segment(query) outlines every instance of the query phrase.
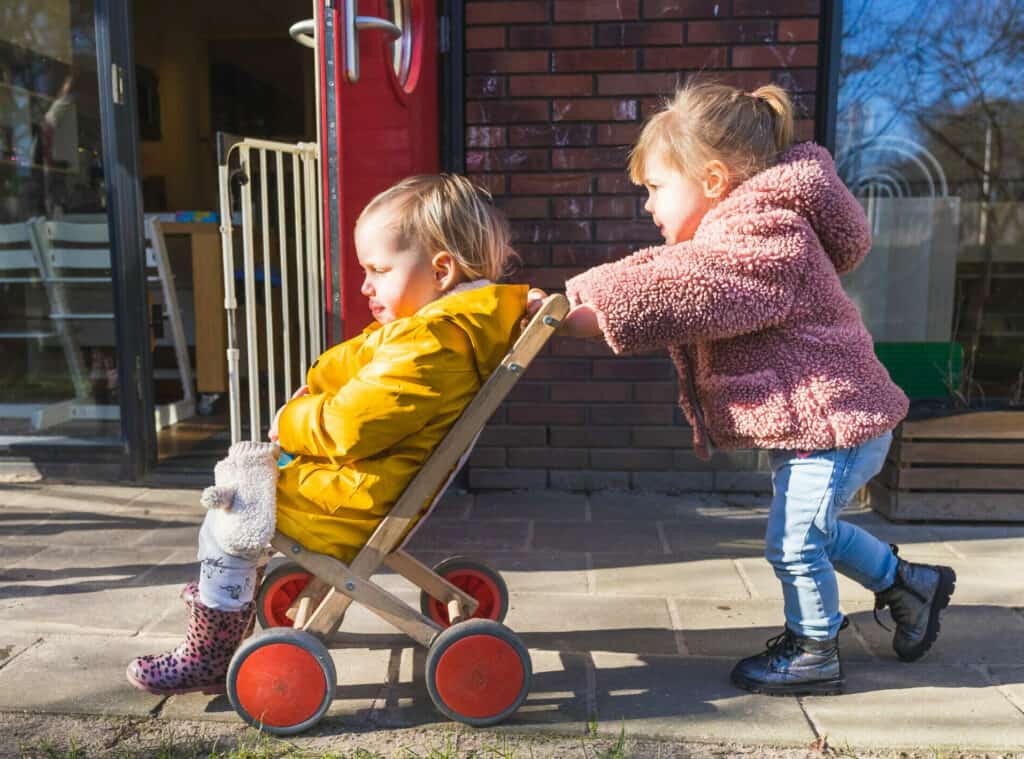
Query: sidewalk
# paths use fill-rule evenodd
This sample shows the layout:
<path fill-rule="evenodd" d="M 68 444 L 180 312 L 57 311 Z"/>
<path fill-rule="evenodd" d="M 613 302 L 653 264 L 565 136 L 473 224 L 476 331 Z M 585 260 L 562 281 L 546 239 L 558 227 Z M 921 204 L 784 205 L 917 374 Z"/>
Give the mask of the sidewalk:
<path fill-rule="evenodd" d="M 958 573 L 958 587 L 935 648 L 919 664 L 901 664 L 890 648 L 890 634 L 874 624 L 871 594 L 841 577 L 841 595 L 852 624 L 841 638 L 848 693 L 830 698 L 770 698 L 737 691 L 727 679 L 735 659 L 758 651 L 783 627 L 781 590 L 763 555 L 764 499 L 603 493 L 520 492 L 449 496 L 414 538 L 410 551 L 427 564 L 460 552 L 484 558 L 502 570 L 513 594 L 507 623 L 531 649 L 535 675 L 529 700 L 510 722 L 511 730 L 583 735 L 595 725 L 600 734 L 684 740 L 806 746 L 825 735 L 832 746 L 1024 751 L 1024 526 L 895 525 L 863 510 L 848 516 L 886 541 L 897 542 L 908 560 L 951 564 Z M 238 720 L 225 697 L 193 695 L 162 699 L 131 688 L 123 671 L 131 657 L 172 647 L 183 633 L 185 613 L 176 591 L 195 574 L 195 538 L 202 514 L 197 491 L 55 484 L 0 487 L 0 710 L 53 714 L 158 715 L 161 720 Z M 352 632 L 358 648 L 333 651 L 339 677 L 337 697 L 322 728 L 342 732 L 353 727 L 424 726 L 443 722 L 428 698 L 422 675 L 425 652 L 354 606 L 341 630 Z M 381 582 L 418 607 L 418 592 L 392 574 Z"/>

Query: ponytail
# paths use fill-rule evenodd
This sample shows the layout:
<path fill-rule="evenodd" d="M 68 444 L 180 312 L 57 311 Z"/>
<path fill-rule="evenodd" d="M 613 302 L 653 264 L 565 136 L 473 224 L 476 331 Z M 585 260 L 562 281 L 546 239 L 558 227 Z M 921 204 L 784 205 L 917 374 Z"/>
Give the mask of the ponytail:
<path fill-rule="evenodd" d="M 776 148 L 780 153 L 786 150 L 792 144 L 794 132 L 794 108 L 790 98 L 784 89 L 776 85 L 765 85 L 752 92 L 751 96 L 765 102 L 773 113 L 775 142 Z"/>

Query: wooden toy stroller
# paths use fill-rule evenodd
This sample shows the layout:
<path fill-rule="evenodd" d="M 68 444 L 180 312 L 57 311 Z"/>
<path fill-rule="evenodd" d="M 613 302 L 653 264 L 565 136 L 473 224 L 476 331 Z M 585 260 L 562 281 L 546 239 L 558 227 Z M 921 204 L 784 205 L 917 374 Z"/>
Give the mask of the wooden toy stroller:
<path fill-rule="evenodd" d="M 236 711 L 246 722 L 277 735 L 295 734 L 311 727 L 323 717 L 335 696 L 336 674 L 329 650 L 349 604 L 357 601 L 428 649 L 425 668 L 428 693 L 438 710 L 453 720 L 476 726 L 493 725 L 515 712 L 528 695 L 532 669 L 528 651 L 516 635 L 502 624 L 509 605 L 508 590 L 499 573 L 485 563 L 462 557 L 448 559 L 430 569 L 402 550 L 413 523 L 429 500 L 431 510 L 467 457 L 482 428 L 570 310 L 564 295 L 549 295 L 515 343 L 349 566 L 330 556 L 313 552 L 278 531 L 271 545 L 289 560 L 266 576 L 257 595 L 257 615 L 265 630 L 245 640 L 233 656 L 227 675 L 227 693 Z M 422 589 L 419 612 L 370 580 L 384 564 Z"/>

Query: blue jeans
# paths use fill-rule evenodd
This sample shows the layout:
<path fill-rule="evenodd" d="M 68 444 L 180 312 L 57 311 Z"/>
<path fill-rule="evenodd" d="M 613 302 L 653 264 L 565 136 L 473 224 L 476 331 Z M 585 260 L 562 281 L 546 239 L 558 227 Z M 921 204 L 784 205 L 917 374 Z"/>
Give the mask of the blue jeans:
<path fill-rule="evenodd" d="M 782 584 L 787 627 L 799 635 L 821 640 L 835 638 L 842 621 L 835 570 L 875 592 L 886 589 L 894 583 L 897 560 L 889 545 L 860 528 L 838 519 L 838 514 L 850 501 L 856 492 L 881 470 L 891 442 L 891 431 L 853 448 L 811 452 L 806 456 L 790 450 L 770 451 L 773 495 L 766 535 L 766 556 Z"/>

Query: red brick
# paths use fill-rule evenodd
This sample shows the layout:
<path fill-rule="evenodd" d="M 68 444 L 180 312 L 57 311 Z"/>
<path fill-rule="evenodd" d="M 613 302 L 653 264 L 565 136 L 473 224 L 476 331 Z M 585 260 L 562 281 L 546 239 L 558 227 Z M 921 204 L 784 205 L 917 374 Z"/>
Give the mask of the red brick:
<path fill-rule="evenodd" d="M 595 469 L 640 471 L 663 470 L 671 470 L 674 464 L 673 451 L 662 449 L 649 449 L 623 448 L 621 449 L 598 449 L 591 451 L 591 466 Z"/>
<path fill-rule="evenodd" d="M 604 341 L 599 339 L 587 340 L 582 340 L 574 338 L 561 338 L 555 337 L 549 344 L 553 356 L 593 357 L 612 357 L 614 354 Z"/>
<path fill-rule="evenodd" d="M 713 47 L 681 47 L 677 48 L 654 48 L 645 50 L 643 68 L 648 70 L 661 69 L 696 69 L 721 68 L 726 65 L 727 55 L 727 48 Z"/>
<path fill-rule="evenodd" d="M 683 45 L 683 25 L 677 22 L 656 22 L 654 23 L 624 24 L 602 24 L 597 27 L 597 47 L 641 47 L 659 45 Z"/>
<path fill-rule="evenodd" d="M 508 46 L 515 49 L 532 48 L 548 49 L 569 48 L 590 48 L 593 44 L 593 27 L 589 25 L 570 26 L 566 25 L 557 26 L 550 25 L 544 26 L 513 27 L 509 29 Z"/>
<path fill-rule="evenodd" d="M 547 198 L 539 197 L 530 197 L 508 196 L 497 203 L 506 216 L 512 219 L 529 218 L 547 218 L 551 215 L 549 211 L 549 202 Z"/>
<path fill-rule="evenodd" d="M 548 195 L 567 194 L 582 194 L 590 191 L 591 177 L 587 174 L 525 174 L 511 176 L 511 193 L 516 194 L 544 194 Z"/>
<path fill-rule="evenodd" d="M 554 121 L 634 121 L 638 115 L 637 102 L 633 100 L 590 98 L 592 99 L 554 100 L 552 104 L 552 117 Z"/>
<path fill-rule="evenodd" d="M 597 76 L 597 95 L 631 95 L 660 94 L 671 95 L 679 84 L 679 75 L 673 71 L 664 73 L 654 73 L 602 74 Z"/>
<path fill-rule="evenodd" d="M 477 185 L 485 189 L 494 196 L 497 197 L 505 194 L 507 187 L 507 177 L 502 174 L 474 174 L 469 178 Z"/>
<path fill-rule="evenodd" d="M 639 17 L 639 0 L 556 0 L 554 18 L 559 22 L 633 19 Z"/>
<path fill-rule="evenodd" d="M 584 269 L 578 268 L 563 268 L 545 267 L 543 268 L 527 270 L 514 274 L 509 278 L 511 282 L 518 284 L 526 284 L 532 287 L 536 287 L 546 290 L 564 290 L 565 282 L 572 277 L 581 273 Z"/>
<path fill-rule="evenodd" d="M 584 384 L 578 383 L 553 383 L 550 388 L 552 402 L 626 402 L 631 400 L 631 386 L 627 383 L 599 382 L 588 382 Z"/>
<path fill-rule="evenodd" d="M 796 121 L 794 133 L 796 141 L 806 141 L 814 139 L 815 133 L 815 121 L 805 119 Z"/>
<path fill-rule="evenodd" d="M 507 400 L 512 404 L 520 402 L 532 402 L 534 403 L 545 402 L 549 399 L 549 388 L 547 382 L 534 382 L 525 380 L 517 383 L 507 397 Z"/>
<path fill-rule="evenodd" d="M 466 99 L 494 98 L 503 97 L 507 94 L 507 83 L 505 77 L 492 75 L 485 76 L 472 76 L 466 78 Z"/>
<path fill-rule="evenodd" d="M 468 124 L 519 123 L 532 121 L 539 122 L 547 122 L 549 118 L 549 101 L 543 100 L 516 100 L 496 102 L 489 101 L 467 102 L 466 107 L 466 120 Z"/>
<path fill-rule="evenodd" d="M 540 124 L 542 125 L 516 126 L 510 127 L 509 133 L 510 143 L 515 146 L 536 146 L 540 145 L 549 146 L 592 145 L 594 141 L 595 126 L 586 124 Z"/>
<path fill-rule="evenodd" d="M 515 252 L 521 265 L 526 268 L 533 267 L 548 267 L 551 263 L 551 258 L 550 247 L 545 245 L 532 245 L 519 243 L 516 247 Z"/>
<path fill-rule="evenodd" d="M 602 174 L 598 177 L 597 190 L 600 193 L 611 194 L 630 194 L 639 195 L 643 193 L 642 188 L 632 184 L 625 172 L 625 166 L 622 171 L 609 174 Z"/>
<path fill-rule="evenodd" d="M 603 242 L 612 242 L 627 241 L 641 243 L 661 243 L 662 239 L 656 226 L 649 220 L 636 220 L 632 221 L 605 221 L 597 222 L 596 239 Z"/>
<path fill-rule="evenodd" d="M 595 380 L 666 380 L 674 376 L 674 371 L 670 362 L 666 359 L 647 359 L 633 358 L 629 360 L 620 360 L 598 361 L 594 362 L 592 375 Z"/>
<path fill-rule="evenodd" d="M 773 0 L 773 2 L 764 2 L 764 0 L 733 0 L 733 15 L 738 16 L 815 16 L 820 15 L 820 0 Z"/>
<path fill-rule="evenodd" d="M 505 28 L 501 27 L 479 27 L 466 29 L 466 39 L 465 44 L 466 48 L 471 50 L 484 49 L 503 49 L 505 46 Z"/>
<path fill-rule="evenodd" d="M 586 418 L 586 406 L 580 405 L 566 405 L 545 404 L 541 405 L 520 405 L 508 407 L 508 418 L 510 423 L 517 424 L 584 425 Z M 615 408 L 611 406 L 607 408 Z"/>
<path fill-rule="evenodd" d="M 503 147 L 506 143 L 506 129 L 503 127 L 486 127 L 470 126 L 466 128 L 466 146 L 470 148 L 490 148 Z"/>
<path fill-rule="evenodd" d="M 552 247 L 552 264 L 558 266 L 593 266 L 617 260 L 633 252 L 634 247 L 628 244 L 610 245 L 561 245 Z M 562 216 L 558 213 L 556 204 L 556 216 Z"/>
<path fill-rule="evenodd" d="M 773 77 L 776 72 L 764 69 L 752 69 L 750 70 L 731 70 L 716 72 L 713 77 L 715 82 L 730 85 L 749 92 L 773 81 Z"/>
<path fill-rule="evenodd" d="M 564 198 L 554 199 L 554 217 L 559 218 L 634 218 L 636 208 L 635 199 L 628 197 L 615 197 L 588 196 L 584 197 Z"/>
<path fill-rule="evenodd" d="M 816 92 L 818 70 L 814 67 L 804 69 L 792 69 L 776 70 L 771 73 L 771 81 L 783 87 L 791 93 L 802 92 Z"/>
<path fill-rule="evenodd" d="M 568 359 L 543 357 L 534 361 L 529 368 L 529 375 L 532 381 L 543 380 L 575 380 L 590 377 L 590 362 L 582 359 Z"/>
<path fill-rule="evenodd" d="M 485 52 L 471 52 L 467 54 L 467 73 L 472 74 L 538 72 L 548 71 L 548 53 L 544 51 L 487 51 Z"/>
<path fill-rule="evenodd" d="M 632 50 L 605 50 L 556 51 L 552 53 L 552 70 L 558 72 L 589 71 L 630 71 L 636 69 L 636 53 Z"/>
<path fill-rule="evenodd" d="M 492 424 L 487 425 L 482 432 L 478 441 L 478 446 L 498 446 L 502 447 L 525 446 L 542 446 L 547 444 L 547 428 L 543 426 L 509 425 Z"/>
<path fill-rule="evenodd" d="M 605 169 L 618 167 L 624 165 L 626 158 L 625 151 L 620 148 L 567 148 L 551 150 L 551 164 L 553 169 L 568 169 L 572 170 L 589 169 Z"/>
<path fill-rule="evenodd" d="M 639 137 L 643 125 L 639 123 L 608 123 L 598 125 L 597 132 L 597 142 L 601 145 L 609 145 L 632 146 Z M 624 160 L 622 166 L 626 165 Z"/>
<path fill-rule="evenodd" d="M 687 24 L 686 40 L 688 44 L 773 42 L 773 34 L 775 30 L 773 22 L 745 20 L 747 21 L 692 21 Z"/>
<path fill-rule="evenodd" d="M 516 240 L 535 243 L 543 242 L 591 240 L 591 234 L 590 223 L 583 221 L 566 221 L 550 220 L 548 221 L 517 221 L 512 223 L 513 236 Z"/>
<path fill-rule="evenodd" d="M 515 148 L 515 149 L 483 150 L 470 150 L 466 152 L 466 171 L 537 171 L 549 168 L 549 151 L 542 149 Z"/>
<path fill-rule="evenodd" d="M 476 446 L 473 451 L 467 464 L 469 467 L 504 467 L 506 464 L 506 448 Z"/>
<path fill-rule="evenodd" d="M 643 0 L 642 9 L 643 18 L 713 18 L 721 16 L 729 16 L 729 0 L 718 2 L 711 0 Z"/>
<path fill-rule="evenodd" d="M 780 42 L 819 42 L 819 24 L 817 19 L 788 19 L 779 22 L 777 37 Z"/>
<path fill-rule="evenodd" d="M 633 385 L 633 400 L 637 402 L 644 402 L 649 403 L 654 402 L 677 403 L 679 392 L 678 380 L 662 382 L 640 382 Z"/>
<path fill-rule="evenodd" d="M 693 432 L 691 428 L 680 426 L 652 426 L 648 427 L 637 427 L 632 429 L 631 445 L 639 447 L 654 448 L 669 448 L 676 449 L 693 447 Z"/>
<path fill-rule="evenodd" d="M 738 47 L 732 48 L 732 65 L 738 68 L 759 68 L 810 67 L 818 65 L 818 46 L 814 44 L 806 45 L 780 45 Z"/>
<path fill-rule="evenodd" d="M 593 94 L 593 78 L 589 75 L 551 75 L 541 76 L 529 75 L 509 77 L 509 92 L 511 96 L 547 97 L 558 96 L 580 96 Z"/>
<path fill-rule="evenodd" d="M 640 99 L 641 119 L 646 122 L 652 115 L 660 112 L 665 109 L 665 98 L 658 98 L 649 97 Z"/>
<path fill-rule="evenodd" d="M 508 450 L 508 461 L 510 467 L 560 469 L 570 469 L 585 468 L 588 464 L 590 451 L 586 448 L 559 448 L 548 446 L 541 448 L 512 448 Z"/>
<path fill-rule="evenodd" d="M 674 406 L 669 404 L 614 404 L 610 405 L 593 406 L 590 410 L 591 422 L 596 425 L 668 425 L 673 423 L 674 417 Z"/>
<path fill-rule="evenodd" d="M 547 487 L 549 477 L 545 469 L 493 469 L 476 467 L 469 470 L 469 486 L 473 489 L 485 490 L 490 489 L 503 489 L 518 490 L 543 489 Z"/>
<path fill-rule="evenodd" d="M 592 448 L 607 447 L 626 447 L 630 445 L 631 431 L 630 427 L 597 427 L 589 426 L 583 427 L 575 426 L 563 427 L 553 425 L 550 429 L 550 441 L 552 445 L 571 447 L 584 446 Z"/>
<path fill-rule="evenodd" d="M 543 22 L 548 21 L 548 0 L 520 0 L 511 2 L 471 2 L 466 5 L 465 14 L 467 25 L 526 23 Z"/>

